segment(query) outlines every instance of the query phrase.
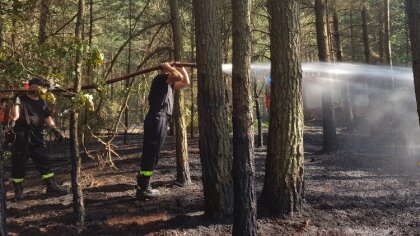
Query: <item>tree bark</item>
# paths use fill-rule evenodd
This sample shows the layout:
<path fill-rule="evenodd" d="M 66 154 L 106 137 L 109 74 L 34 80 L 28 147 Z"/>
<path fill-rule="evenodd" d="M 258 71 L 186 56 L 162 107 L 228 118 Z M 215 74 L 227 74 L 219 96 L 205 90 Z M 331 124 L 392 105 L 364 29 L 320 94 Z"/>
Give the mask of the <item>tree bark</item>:
<path fill-rule="evenodd" d="M 257 88 L 257 79 L 258 78 L 254 77 L 253 88 L 254 86 L 254 96 L 256 113 L 257 125 L 257 132 L 256 147 L 262 147 L 263 145 L 263 135 L 262 130 L 261 117 L 259 100 L 258 97 L 259 99 Z"/>
<path fill-rule="evenodd" d="M 256 235 L 256 200 L 254 184 L 255 178 L 254 149 L 253 114 L 252 107 L 251 58 L 251 44 L 252 40 L 251 33 L 251 23 L 250 18 L 251 4 L 251 0 L 232 0 L 232 31 L 233 55 L 232 72 L 233 112 L 232 116 L 233 128 L 233 167 L 234 189 L 234 208 L 233 229 L 232 234 L 240 236 L 244 235 Z"/>
<path fill-rule="evenodd" d="M 50 0 L 41 0 L 40 3 L 40 13 L 39 28 L 39 32 L 38 39 L 40 44 L 42 44 L 46 41 L 47 37 L 47 33 L 46 30 L 49 14 L 49 10 Z"/>
<path fill-rule="evenodd" d="M 390 36 L 390 32 L 389 7 L 389 0 L 383 0 L 384 4 L 384 43 L 385 59 L 385 63 L 388 65 L 392 65 L 391 50 Z"/>
<path fill-rule="evenodd" d="M 194 135 L 195 130 L 194 128 L 195 108 L 195 103 L 196 99 L 194 93 L 195 92 L 194 85 L 194 68 L 191 68 L 191 74 L 190 78 L 191 86 L 190 84 L 191 92 L 191 109 L 190 107 L 191 112 L 191 116 L 190 135 L 191 138 L 194 138 L 195 133 Z M 195 56 L 195 33 L 194 35 L 195 28 L 193 23 L 191 26 L 191 61 L 196 61 Z M 192 22 L 194 22 L 194 14 L 192 14 Z"/>
<path fill-rule="evenodd" d="M 336 11 L 334 11 L 333 18 L 334 41 L 335 45 L 335 52 L 337 61 L 342 61 L 343 59 L 342 54 L 341 37 L 339 29 L 339 23 L 338 16 Z"/>
<path fill-rule="evenodd" d="M 264 185 L 259 205 L 268 213 L 274 215 L 292 214 L 301 210 L 303 205 L 304 193 L 304 161 L 303 138 L 303 106 L 302 75 L 300 59 L 300 33 L 299 16 L 300 6 L 299 1 L 289 0 L 269 0 L 268 5 L 271 17 L 270 29 L 271 69 L 272 82 L 271 87 L 271 100 L 270 115 L 269 138 L 268 142 Z"/>
<path fill-rule="evenodd" d="M 196 24 L 196 35 L 198 83 L 198 99 L 199 131 L 200 139 L 199 143 L 200 149 L 200 155 L 203 177 L 202 175 L 205 203 L 205 215 L 209 217 L 217 218 L 232 214 L 233 207 L 232 168 L 232 157 L 230 153 L 230 149 L 227 106 L 227 100 L 225 91 L 226 83 L 223 78 L 221 65 L 222 61 L 220 22 L 220 17 L 218 14 L 220 5 L 218 0 L 209 0 L 205 1 L 195 0 L 193 2 Z"/>
<path fill-rule="evenodd" d="M 415 91 L 416 95 L 417 107 L 417 111 L 420 119 L 420 27 L 419 29 L 420 21 L 420 1 L 416 0 L 406 0 L 405 3 L 406 12 L 407 16 L 410 35 L 411 48 L 412 56 L 412 62 L 414 78 Z"/>
<path fill-rule="evenodd" d="M 84 227 L 85 215 L 85 211 L 83 195 L 82 188 L 80 181 L 81 177 L 81 158 L 79 154 L 78 126 L 79 114 L 77 110 L 72 110 L 70 117 L 70 151 L 72 163 L 72 168 L 71 175 L 72 181 L 73 203 L 73 207 L 76 220 L 76 225 L 79 232 L 83 231 Z M 83 45 L 80 43 L 76 50 L 75 65 L 74 71 L 76 75 L 73 88 L 75 93 L 79 93 L 81 91 L 82 75 L 82 71 Z M 78 14 L 76 23 L 75 36 L 77 40 L 82 41 L 82 28 L 84 17 L 84 0 L 78 0 Z"/>
<path fill-rule="evenodd" d="M 131 20 L 132 14 L 132 2 L 133 1 L 129 0 L 129 15 L 128 13 L 129 21 L 129 36 L 128 49 L 127 66 L 126 73 L 129 74 L 131 73 L 131 59 L 132 33 L 132 18 Z M 124 109 L 124 129 L 123 144 L 127 144 L 128 127 L 129 119 L 129 110 L 127 105 Z M 125 81 L 125 89 L 127 92 L 130 86 L 130 79 L 129 79 Z"/>
<path fill-rule="evenodd" d="M 368 20 L 368 11 L 366 5 L 363 6 L 362 15 L 363 34 L 364 49 L 365 59 L 365 63 L 367 64 L 371 64 L 371 51 L 369 43 L 369 39 Z"/>
<path fill-rule="evenodd" d="M 353 17 L 353 13 L 351 9 L 349 10 L 350 30 L 350 35 L 351 53 L 351 61 L 356 61 L 356 50 L 354 36 L 354 30 Z"/>
<path fill-rule="evenodd" d="M 4 32 L 3 20 L 2 15 L 0 15 L 0 48 L 4 47 L 3 46 L 4 39 L 3 30 Z M 2 11 L 2 7 L 0 3 L 0 12 Z"/>
<path fill-rule="evenodd" d="M 329 80 L 325 80 L 325 88 L 322 93 L 323 134 L 323 148 L 322 153 L 327 153 L 329 154 L 337 152 L 337 145 L 336 128 L 334 118 L 334 114 L 332 98 L 332 84 Z M 329 61 L 328 52 L 325 29 L 324 16 L 324 7 L 322 4 L 322 0 L 315 0 L 315 5 L 316 27 L 317 35 L 318 55 L 320 62 L 325 62 Z"/>
<path fill-rule="evenodd" d="M 191 180 L 189 168 L 188 153 L 188 149 L 187 130 L 186 125 L 185 118 L 184 95 L 182 90 L 176 90 L 174 97 L 174 117 L 176 137 L 176 150 L 177 168 L 177 172 L 176 183 L 182 186 L 186 186 L 191 184 Z M 183 51 L 182 27 L 181 22 L 179 4 L 178 0 L 169 0 L 170 3 L 171 21 L 173 37 L 174 51 L 174 57 L 175 61 L 182 61 Z"/>

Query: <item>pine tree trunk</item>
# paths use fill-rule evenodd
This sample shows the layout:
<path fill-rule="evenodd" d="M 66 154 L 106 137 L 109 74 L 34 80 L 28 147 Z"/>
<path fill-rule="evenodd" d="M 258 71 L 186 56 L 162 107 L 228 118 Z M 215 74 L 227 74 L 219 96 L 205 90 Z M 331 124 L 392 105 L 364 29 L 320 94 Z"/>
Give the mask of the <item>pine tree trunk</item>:
<path fill-rule="evenodd" d="M 2 16 L 0 14 L 0 48 L 4 47 L 3 46 L 4 39 L 3 30 L 4 32 L 3 20 Z M 0 12 L 2 11 L 2 7 L 0 3 Z"/>
<path fill-rule="evenodd" d="M 196 99 L 194 93 L 195 92 L 194 85 L 194 68 L 191 68 L 190 80 L 191 84 L 190 86 L 191 90 L 191 99 L 190 97 L 191 102 L 191 106 L 190 111 L 191 109 L 190 133 L 190 137 L 193 138 L 194 138 L 194 134 L 195 130 L 194 128 L 195 108 L 195 103 Z M 194 25 L 195 24 L 191 25 L 191 61 L 196 61 L 195 56 L 195 48 Z M 194 22 L 194 14 L 192 14 L 192 22 Z"/>
<path fill-rule="evenodd" d="M 384 43 L 385 59 L 385 63 L 388 65 L 392 65 L 391 51 L 390 34 L 389 7 L 389 0 L 383 0 L 384 4 Z"/>
<path fill-rule="evenodd" d="M 222 63 L 221 40 L 219 8 L 219 0 L 209 0 L 205 1 L 195 0 L 193 2 L 196 25 L 196 32 L 198 84 L 198 99 L 199 131 L 200 139 L 199 143 L 202 168 L 202 175 L 205 203 L 205 215 L 209 217 L 217 218 L 232 214 L 233 204 L 232 169 L 232 157 L 230 151 L 227 105 L 227 100 L 225 91 L 226 83 L 223 77 L 221 65 Z"/>
<path fill-rule="evenodd" d="M 132 19 L 131 21 L 132 13 L 132 2 L 133 1 L 129 0 L 129 13 L 128 15 L 129 19 L 129 23 L 128 48 L 127 67 L 126 72 L 127 74 L 131 73 L 131 58 L 132 38 Z M 129 119 L 129 110 L 127 105 L 124 110 L 124 129 L 123 144 L 127 144 L 128 127 Z M 127 79 L 125 82 L 125 90 L 128 91 L 130 86 L 130 80 L 132 79 Z"/>
<path fill-rule="evenodd" d="M 300 51 L 300 35 L 299 16 L 300 6 L 299 1 L 289 0 L 269 0 L 268 6 L 271 17 L 270 29 L 271 69 L 272 82 L 271 87 L 271 97 L 269 139 L 268 143 L 264 185 L 261 197 L 259 201 L 260 205 L 264 211 L 272 215 L 292 214 L 301 210 L 303 205 L 304 193 L 304 161 L 303 138 L 303 104 L 301 64 L 299 59 Z"/>
<path fill-rule="evenodd" d="M 79 115 L 77 111 L 73 110 L 70 116 L 70 151 L 72 163 L 72 168 L 71 175 L 72 181 L 73 203 L 74 214 L 75 214 L 77 228 L 79 232 L 83 231 L 84 227 L 85 215 L 85 211 L 83 195 L 82 188 L 80 181 L 81 177 L 81 158 L 79 154 L 78 125 Z M 75 73 L 74 92 L 79 93 L 81 89 L 82 77 L 82 69 L 83 47 L 81 43 L 77 49 L 76 53 L 75 62 Z M 82 27 L 84 15 L 84 0 L 78 0 L 78 13 L 77 17 L 75 35 L 78 40 L 82 40 Z"/>
<path fill-rule="evenodd" d="M 7 208 L 6 203 L 6 193 L 4 183 L 4 166 L 3 168 L 4 163 L 3 158 L 4 160 L 4 155 L 3 150 L 0 150 L 0 236 L 7 236 L 6 219 L 7 216 L 6 213 Z M 2 148 L 2 144 L 0 144 L 0 149 Z"/>
<path fill-rule="evenodd" d="M 368 11 L 366 5 L 363 8 L 362 12 L 362 16 L 363 34 L 364 49 L 365 59 L 365 63 L 367 64 L 371 64 L 371 51 L 369 43 L 368 18 Z"/>
<path fill-rule="evenodd" d="M 256 77 L 252 78 L 254 79 L 253 85 L 254 89 L 255 109 L 256 109 L 257 129 L 257 136 L 255 144 L 256 142 L 256 147 L 262 147 L 263 145 L 263 139 L 262 126 L 261 119 L 260 106 L 258 97 L 257 84 L 257 79 Z"/>
<path fill-rule="evenodd" d="M 351 53 L 351 61 L 356 61 L 356 50 L 354 36 L 354 32 L 353 15 L 351 8 L 349 11 L 350 23 L 350 35 Z"/>
<path fill-rule="evenodd" d="M 251 63 L 251 23 L 250 18 L 251 4 L 251 0 L 232 0 L 232 34 L 233 46 L 232 91 L 233 115 L 232 113 L 233 131 L 233 167 L 234 189 L 234 209 L 233 228 L 232 235 L 244 236 L 247 235 L 256 235 L 256 200 L 254 183 L 255 175 L 254 152 L 254 142 L 252 100 Z"/>
<path fill-rule="evenodd" d="M 49 15 L 49 9 L 50 1 L 48 0 L 41 0 L 40 5 L 40 13 L 39 28 L 39 32 L 38 39 L 40 44 L 44 43 L 46 41 L 47 35 L 46 28 Z"/>
<path fill-rule="evenodd" d="M 322 152 L 330 154 L 337 152 L 337 145 L 336 128 L 334 118 L 334 114 L 332 98 L 332 82 L 325 80 L 325 88 L 322 94 L 322 100 L 323 122 L 323 148 Z M 320 62 L 325 62 L 329 61 L 328 52 L 328 48 L 326 38 L 324 18 L 324 7 L 322 4 L 322 0 L 315 0 L 315 5 L 316 27 L 317 35 L 318 55 Z"/>
<path fill-rule="evenodd" d="M 408 22 L 409 29 L 410 33 L 410 37 L 412 57 L 415 91 L 416 95 L 417 107 L 417 111 L 420 119 L 420 27 L 419 29 L 420 21 L 420 1 L 416 0 L 406 0 L 405 5 Z"/>
<path fill-rule="evenodd" d="M 340 62 L 343 60 L 342 55 L 341 37 L 339 29 L 339 23 L 338 16 L 336 11 L 334 11 L 333 18 L 333 26 L 334 34 L 335 52 L 337 61 L 341 61 Z"/>
<path fill-rule="evenodd" d="M 176 183 L 182 186 L 186 186 L 191 184 L 191 180 L 189 168 L 188 155 L 188 149 L 187 130 L 185 120 L 185 116 L 184 97 L 182 89 L 175 91 L 174 104 L 174 115 L 176 138 L 176 150 L 177 168 L 177 172 Z M 180 12 L 178 0 L 169 0 L 170 4 L 171 18 L 173 38 L 174 50 L 174 57 L 175 61 L 182 61 L 183 49 L 182 28 L 179 10 Z"/>

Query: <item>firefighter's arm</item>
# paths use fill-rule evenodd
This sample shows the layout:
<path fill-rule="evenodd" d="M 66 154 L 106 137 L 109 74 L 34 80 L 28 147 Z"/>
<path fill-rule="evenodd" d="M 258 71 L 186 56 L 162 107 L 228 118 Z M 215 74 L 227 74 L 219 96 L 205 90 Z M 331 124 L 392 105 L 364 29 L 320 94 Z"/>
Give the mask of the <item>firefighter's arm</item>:
<path fill-rule="evenodd" d="M 190 79 L 188 74 L 185 68 L 183 67 L 179 68 L 175 68 L 182 74 L 182 80 L 175 83 L 173 87 L 174 90 L 178 90 L 188 86 L 190 85 Z"/>
<path fill-rule="evenodd" d="M 55 123 L 51 116 L 49 116 L 45 118 L 45 122 L 49 128 L 53 131 L 57 141 L 60 142 L 62 142 L 64 139 L 64 137 L 60 130 L 57 128 Z"/>
<path fill-rule="evenodd" d="M 166 81 L 166 83 L 171 84 L 173 84 L 177 82 L 182 80 L 183 78 L 182 72 L 181 74 L 176 68 L 172 66 L 167 62 L 166 62 L 161 65 L 162 69 L 168 73 L 169 73 L 168 77 Z"/>
<path fill-rule="evenodd" d="M 12 109 L 10 111 L 10 118 L 12 122 L 13 122 L 19 119 L 20 115 L 20 106 L 17 104 L 13 104 Z"/>

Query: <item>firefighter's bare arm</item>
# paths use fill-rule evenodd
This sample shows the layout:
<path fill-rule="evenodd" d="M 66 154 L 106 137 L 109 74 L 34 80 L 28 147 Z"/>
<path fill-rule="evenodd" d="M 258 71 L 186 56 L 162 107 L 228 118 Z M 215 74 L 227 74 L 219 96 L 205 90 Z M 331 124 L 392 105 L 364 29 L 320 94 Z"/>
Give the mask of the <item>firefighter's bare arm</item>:
<path fill-rule="evenodd" d="M 175 68 L 182 74 L 182 80 L 175 83 L 173 87 L 174 90 L 178 90 L 188 86 L 190 85 L 190 79 L 188 74 L 185 68 L 183 67 L 179 68 Z"/>
<path fill-rule="evenodd" d="M 64 138 L 64 137 L 60 130 L 57 128 L 55 123 L 51 116 L 47 116 L 49 117 L 45 118 L 45 122 L 49 128 L 53 131 L 57 141 L 60 142 L 62 142 Z"/>
<path fill-rule="evenodd" d="M 183 78 L 182 72 L 181 74 L 176 68 L 172 66 L 167 62 L 164 63 L 163 62 L 161 66 L 163 70 L 163 71 L 169 74 L 167 79 L 166 82 L 166 83 L 171 84 L 173 84 L 177 82 L 182 80 Z"/>

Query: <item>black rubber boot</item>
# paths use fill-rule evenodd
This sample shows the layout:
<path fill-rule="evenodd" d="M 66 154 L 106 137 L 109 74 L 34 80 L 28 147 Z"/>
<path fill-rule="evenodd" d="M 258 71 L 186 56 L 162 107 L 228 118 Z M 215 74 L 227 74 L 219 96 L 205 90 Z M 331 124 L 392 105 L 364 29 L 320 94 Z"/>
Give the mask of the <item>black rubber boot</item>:
<path fill-rule="evenodd" d="M 152 189 L 150 185 L 150 176 L 137 175 L 137 183 L 136 198 L 141 200 L 146 199 L 159 197 L 160 195 L 159 191 L 155 189 Z"/>
<path fill-rule="evenodd" d="M 15 194 L 14 197 L 15 201 L 17 201 L 22 200 L 24 196 L 23 193 L 23 188 L 22 183 L 13 183 L 15 190 L 14 189 Z"/>
<path fill-rule="evenodd" d="M 61 196 L 69 194 L 69 191 L 65 188 L 58 185 L 57 184 L 54 180 L 53 178 L 48 178 L 44 180 L 46 184 L 46 193 L 49 194 L 57 196 Z"/>

